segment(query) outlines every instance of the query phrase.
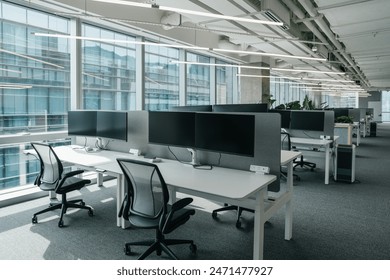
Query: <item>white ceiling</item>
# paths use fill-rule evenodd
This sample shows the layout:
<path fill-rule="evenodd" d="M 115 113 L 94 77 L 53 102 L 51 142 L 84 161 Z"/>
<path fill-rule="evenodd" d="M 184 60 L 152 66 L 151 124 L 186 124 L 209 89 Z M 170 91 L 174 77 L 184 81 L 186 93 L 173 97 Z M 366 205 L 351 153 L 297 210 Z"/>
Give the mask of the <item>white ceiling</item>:
<path fill-rule="evenodd" d="M 106 18 L 121 20 L 121 24 L 135 26 L 141 34 L 152 34 L 157 39 L 172 38 L 179 42 L 214 48 L 218 48 L 318 57 L 324 56 L 329 60 L 325 62 L 317 62 L 292 58 L 271 59 L 266 56 L 242 56 L 225 54 L 242 63 L 254 63 L 263 62 L 275 67 L 300 69 L 345 71 L 347 75 L 312 74 L 304 72 L 296 73 L 297 77 L 331 78 L 343 79 L 347 77 L 354 80 L 368 90 L 390 90 L 390 14 L 390 0 L 384 0 L 191 0 L 133 0 L 133 2 L 154 3 L 158 5 L 235 16 L 242 16 L 268 20 L 264 7 L 270 5 L 272 11 L 290 28 L 285 30 L 278 26 L 274 26 L 213 19 L 185 14 L 181 16 L 155 9 L 142 8 L 95 2 L 91 0 L 27 0 L 23 2 L 49 6 L 51 10 L 71 13 L 81 11 L 78 17 L 89 15 L 102 16 Z M 319 50 L 313 52 L 313 45 Z M 289 72 L 279 72 L 286 76 Z"/>

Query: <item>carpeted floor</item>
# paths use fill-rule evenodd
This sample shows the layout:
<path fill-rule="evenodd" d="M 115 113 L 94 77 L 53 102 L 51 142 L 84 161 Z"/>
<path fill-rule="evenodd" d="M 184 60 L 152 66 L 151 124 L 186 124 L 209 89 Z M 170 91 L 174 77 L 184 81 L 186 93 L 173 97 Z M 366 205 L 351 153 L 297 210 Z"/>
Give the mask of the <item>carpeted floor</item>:
<path fill-rule="evenodd" d="M 357 182 L 352 184 L 330 181 L 330 185 L 323 185 L 324 171 L 321 159 L 317 159 L 318 167 L 314 172 L 303 170 L 296 171 L 302 180 L 295 182 L 293 240 L 284 241 L 284 221 L 282 211 L 273 217 L 266 225 L 264 247 L 264 258 L 272 260 L 287 259 L 309 260 L 379 259 L 390 260 L 390 168 L 390 124 L 378 124 L 377 136 L 362 138 L 361 145 L 357 147 L 356 168 Z M 92 185 L 82 190 L 82 196 L 86 202 L 95 208 L 95 217 L 89 217 L 86 211 L 77 211 L 68 213 L 65 218 L 66 227 L 61 229 L 57 227 L 57 213 L 49 213 L 39 216 L 39 224 L 31 225 L 31 214 L 47 204 L 47 197 L 38 199 L 0 209 L 0 259 L 7 260 L 17 259 L 33 260 L 46 259 L 65 260 L 70 259 L 97 260 L 106 259 L 117 260 L 136 259 L 145 247 L 133 247 L 134 255 L 126 256 L 123 252 L 123 246 L 125 242 L 153 237 L 154 231 L 135 229 L 122 230 L 116 227 L 115 181 L 109 181 L 102 189 Z M 180 259 L 194 259 L 198 260 L 213 259 L 252 259 L 253 225 L 253 217 L 251 213 L 243 213 L 242 229 L 235 229 L 235 212 L 220 213 L 217 220 L 212 219 L 210 212 L 219 205 L 197 198 L 194 203 L 196 213 L 188 223 L 170 235 L 173 237 L 194 239 L 198 247 L 197 255 L 192 255 L 187 245 L 173 247 L 174 251 Z M 167 258 L 153 255 L 149 259 Z"/>

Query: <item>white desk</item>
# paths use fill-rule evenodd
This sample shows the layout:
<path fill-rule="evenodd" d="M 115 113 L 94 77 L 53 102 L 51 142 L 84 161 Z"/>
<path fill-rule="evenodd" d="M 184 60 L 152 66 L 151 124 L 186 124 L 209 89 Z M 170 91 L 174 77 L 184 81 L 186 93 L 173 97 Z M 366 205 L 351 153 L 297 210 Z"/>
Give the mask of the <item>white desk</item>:
<path fill-rule="evenodd" d="M 282 151 L 281 161 L 283 165 L 288 165 L 288 177 L 287 190 L 282 194 L 277 193 L 275 198 L 270 199 L 267 190 L 267 186 L 271 183 L 276 180 L 276 176 L 258 174 L 248 171 L 216 167 L 211 170 L 200 170 L 173 160 L 164 159 L 157 164 L 167 184 L 170 188 L 172 199 L 175 200 L 176 196 L 176 192 L 180 192 L 213 200 L 253 209 L 255 209 L 253 259 L 263 259 L 264 231 L 264 223 L 276 213 L 281 207 L 286 206 L 285 221 L 285 239 L 288 240 L 292 238 L 292 220 L 293 212 L 291 200 L 293 193 L 292 177 L 293 159 L 298 157 L 301 153 L 290 151 Z M 64 161 L 80 166 L 87 169 L 93 169 L 118 177 L 117 200 L 118 211 L 124 198 L 124 177 L 120 168 L 116 161 L 116 158 L 129 158 L 148 161 L 149 160 L 125 153 L 109 151 L 102 151 L 98 153 L 87 153 L 82 150 L 74 150 L 68 146 L 54 147 L 59 158 Z M 125 227 L 124 220 L 117 218 L 117 225 Z"/>
<path fill-rule="evenodd" d="M 296 146 L 298 150 L 300 146 L 316 148 L 324 148 L 325 156 L 325 184 L 329 184 L 330 162 L 331 148 L 331 144 L 336 142 L 338 137 L 339 136 L 334 136 L 334 140 L 317 139 L 309 138 L 303 138 L 291 137 L 291 145 Z"/>

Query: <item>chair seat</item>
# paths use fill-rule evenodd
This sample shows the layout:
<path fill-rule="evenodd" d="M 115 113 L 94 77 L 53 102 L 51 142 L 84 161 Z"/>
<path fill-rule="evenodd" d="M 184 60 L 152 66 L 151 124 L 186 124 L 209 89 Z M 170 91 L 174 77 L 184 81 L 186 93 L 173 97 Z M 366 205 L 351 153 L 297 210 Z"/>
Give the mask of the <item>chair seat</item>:
<path fill-rule="evenodd" d="M 72 178 L 68 178 L 62 186 L 56 191 L 58 194 L 62 194 L 70 192 L 75 190 L 79 190 L 85 186 L 86 184 L 90 184 L 91 182 L 90 180 L 82 179 L 74 177 L 70 177 Z"/>

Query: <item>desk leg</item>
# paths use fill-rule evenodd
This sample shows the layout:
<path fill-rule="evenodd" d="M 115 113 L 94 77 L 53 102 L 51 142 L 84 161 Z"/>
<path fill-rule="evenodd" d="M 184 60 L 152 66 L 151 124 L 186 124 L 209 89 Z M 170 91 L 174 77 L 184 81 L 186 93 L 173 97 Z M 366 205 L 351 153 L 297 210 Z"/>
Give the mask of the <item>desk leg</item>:
<path fill-rule="evenodd" d="M 253 255 L 253 259 L 258 260 L 259 260 L 263 259 L 264 239 L 264 234 L 265 212 L 265 205 L 264 201 L 266 196 L 266 188 L 264 188 L 258 192 L 256 196 L 256 204 L 254 216 L 254 230 Z"/>
<path fill-rule="evenodd" d="M 329 184 L 329 178 L 330 162 L 330 145 L 328 145 L 330 144 L 326 145 L 325 152 L 325 184 Z"/>
<path fill-rule="evenodd" d="M 97 175 L 97 185 L 98 187 L 102 187 L 103 185 L 103 173 L 98 172 Z"/>
<path fill-rule="evenodd" d="M 117 226 L 119 227 L 126 228 L 125 221 L 123 218 L 124 217 L 118 217 L 118 214 L 122 204 L 125 194 L 125 189 L 124 176 L 121 174 L 117 174 L 117 209 L 116 213 L 117 221 Z"/>
<path fill-rule="evenodd" d="M 285 208 L 285 240 L 290 240 L 292 237 L 292 233 L 293 213 L 292 195 L 293 193 L 293 162 L 290 162 L 287 166 L 287 189 L 286 191 L 291 193 L 291 196 L 288 202 L 286 203 Z"/>

